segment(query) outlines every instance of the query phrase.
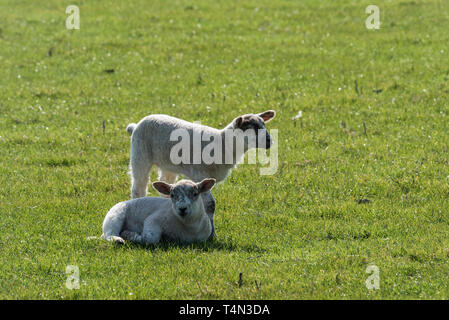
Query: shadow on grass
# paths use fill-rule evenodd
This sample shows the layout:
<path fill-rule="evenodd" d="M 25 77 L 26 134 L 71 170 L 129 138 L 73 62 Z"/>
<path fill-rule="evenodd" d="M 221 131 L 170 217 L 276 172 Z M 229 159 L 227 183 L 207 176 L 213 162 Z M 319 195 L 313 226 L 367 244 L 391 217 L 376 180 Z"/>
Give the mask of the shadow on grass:
<path fill-rule="evenodd" d="M 224 241 L 220 239 L 215 239 L 213 240 L 209 240 L 205 242 L 198 242 L 190 244 L 186 244 L 179 242 L 171 242 L 163 241 L 158 244 L 154 245 L 148 245 L 140 244 L 128 241 L 125 246 L 129 248 L 135 248 L 151 250 L 151 251 L 156 250 L 169 251 L 175 249 L 183 249 L 188 250 L 209 252 L 218 251 L 222 251 L 235 252 L 242 251 L 250 253 L 263 253 L 267 251 L 266 249 L 258 247 L 254 245 L 237 245 L 229 241 Z"/>

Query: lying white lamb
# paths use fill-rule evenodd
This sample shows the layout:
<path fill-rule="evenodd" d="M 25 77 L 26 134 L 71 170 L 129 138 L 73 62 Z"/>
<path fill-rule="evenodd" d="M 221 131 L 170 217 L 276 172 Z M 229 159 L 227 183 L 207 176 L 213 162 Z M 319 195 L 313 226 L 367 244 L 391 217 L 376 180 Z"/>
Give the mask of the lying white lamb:
<path fill-rule="evenodd" d="M 223 129 L 217 129 L 165 115 L 158 114 L 145 117 L 137 124 L 129 124 L 127 130 L 131 135 L 130 173 L 132 182 L 131 194 L 133 199 L 146 196 L 150 169 L 155 164 L 160 170 L 159 180 L 171 183 L 175 182 L 178 174 L 182 174 L 196 182 L 209 178 L 214 178 L 218 182 L 224 181 L 231 172 L 242 159 L 244 155 L 249 149 L 261 147 L 268 149 L 272 144 L 271 138 L 264 124 L 275 117 L 275 111 L 269 110 L 259 114 L 248 114 L 237 117 Z M 190 150 L 190 154 L 184 155 L 191 162 L 172 163 L 172 150 L 179 142 L 171 140 L 174 131 L 182 133 L 182 129 L 190 138 L 193 146 Z M 199 149 L 195 150 L 194 138 L 204 136 L 213 137 L 213 142 L 223 148 L 221 163 L 213 162 L 208 164 L 202 156 L 204 149 L 211 144 L 207 141 L 200 141 Z M 212 236 L 216 234 L 213 219 L 215 208 L 215 201 L 211 193 L 207 192 L 202 196 L 206 210 L 212 224 Z M 239 149 L 236 145 L 237 140 L 243 141 L 243 148 Z M 199 162 L 195 162 L 195 157 L 199 158 Z M 229 160 L 224 157 L 230 154 Z"/>
<path fill-rule="evenodd" d="M 215 184 L 215 179 L 205 179 L 199 183 L 195 183 L 189 180 L 182 180 L 174 185 L 159 181 L 153 183 L 153 187 L 162 194 L 169 196 L 171 198 L 155 197 L 145 197 L 121 202 L 112 207 L 107 214 L 103 223 L 103 236 L 106 240 L 123 243 L 127 240 L 145 244 L 156 244 L 162 239 L 169 241 L 174 241 L 188 243 L 207 240 L 212 232 L 211 222 L 205 210 L 200 194 L 210 191 Z"/>

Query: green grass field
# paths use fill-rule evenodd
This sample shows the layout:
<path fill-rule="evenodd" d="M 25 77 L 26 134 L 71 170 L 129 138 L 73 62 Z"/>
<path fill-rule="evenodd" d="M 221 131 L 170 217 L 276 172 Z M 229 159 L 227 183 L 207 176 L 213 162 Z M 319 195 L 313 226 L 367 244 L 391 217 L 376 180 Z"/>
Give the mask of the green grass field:
<path fill-rule="evenodd" d="M 449 2 L 441 0 L 347 1 L 288 0 L 208 1 L 62 1 L 0 0 L 0 299 L 448 299 L 449 243 L 449 46 Z M 220 128 L 240 114 L 276 109 L 277 117 L 266 127 L 279 130 L 279 171 L 273 176 L 259 176 L 260 165 L 241 165 L 224 183 L 215 188 L 217 241 L 187 246 L 169 245 L 146 247 L 129 244 L 121 247 L 99 240 L 85 240 L 90 236 L 99 236 L 105 213 L 116 203 L 130 198 L 130 183 L 128 174 L 129 140 L 125 127 L 151 113 L 163 113 Z M 65 8 L 72 3 L 80 6 L 81 30 L 67 30 Z M 381 29 L 367 30 L 365 7 L 371 3 L 380 7 Z M 81 283 L 80 290 L 66 289 L 66 265 L 79 266 Z M 380 270 L 380 290 L 366 289 L 366 267 L 374 263 Z M 291 119 L 301 110 L 304 116 L 295 122 Z M 155 169 L 151 174 L 153 182 L 157 176 Z"/>

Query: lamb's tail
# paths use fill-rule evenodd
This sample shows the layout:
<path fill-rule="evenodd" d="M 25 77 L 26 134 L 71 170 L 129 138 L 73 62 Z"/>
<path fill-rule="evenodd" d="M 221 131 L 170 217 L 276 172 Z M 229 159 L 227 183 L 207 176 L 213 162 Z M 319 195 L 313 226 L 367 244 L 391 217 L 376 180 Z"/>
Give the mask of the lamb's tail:
<path fill-rule="evenodd" d="M 126 129 L 129 134 L 133 134 L 132 133 L 136 127 L 138 125 L 134 123 L 130 123 L 127 127 Z"/>

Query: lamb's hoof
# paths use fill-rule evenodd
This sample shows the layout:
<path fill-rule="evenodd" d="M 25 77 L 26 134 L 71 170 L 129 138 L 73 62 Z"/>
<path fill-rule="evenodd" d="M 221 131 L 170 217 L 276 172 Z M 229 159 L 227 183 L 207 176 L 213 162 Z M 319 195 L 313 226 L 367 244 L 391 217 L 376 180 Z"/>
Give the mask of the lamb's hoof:
<path fill-rule="evenodd" d="M 218 236 L 215 231 L 209 236 L 210 237 L 206 240 L 210 241 L 217 240 L 218 238 Z"/>
<path fill-rule="evenodd" d="M 116 236 L 114 236 L 113 239 L 114 243 L 120 245 L 121 245 L 125 244 L 125 240 L 123 238 Z"/>

